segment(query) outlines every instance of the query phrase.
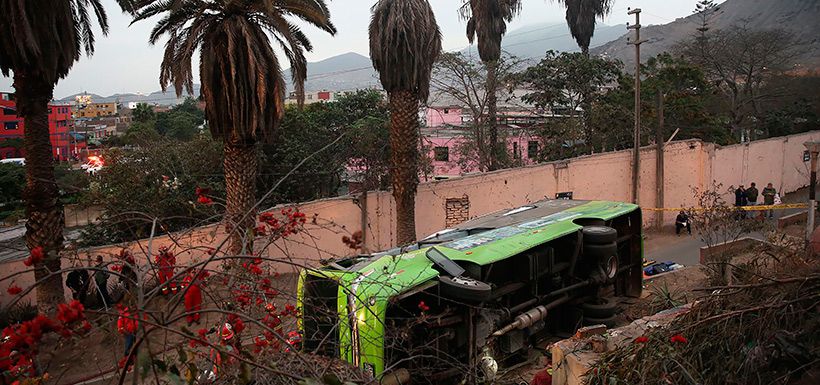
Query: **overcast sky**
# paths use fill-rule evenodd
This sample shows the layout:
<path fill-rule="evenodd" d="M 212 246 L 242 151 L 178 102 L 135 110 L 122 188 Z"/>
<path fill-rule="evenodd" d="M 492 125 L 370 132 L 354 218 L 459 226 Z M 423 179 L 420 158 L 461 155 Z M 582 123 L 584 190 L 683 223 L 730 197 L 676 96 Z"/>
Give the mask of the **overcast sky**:
<path fill-rule="evenodd" d="M 108 11 L 110 30 L 109 36 L 97 36 L 96 52 L 93 57 L 83 57 L 73 68 L 69 76 L 58 83 L 55 90 L 55 97 L 59 98 L 85 91 L 106 96 L 116 93 L 149 93 L 159 89 L 158 76 L 164 42 L 153 47 L 148 45 L 147 38 L 155 20 L 144 21 L 129 27 L 130 18 L 119 11 L 114 0 L 101 0 Z M 373 0 L 328 0 L 331 18 L 339 32 L 333 37 L 310 26 L 303 29 L 314 45 L 314 51 L 307 54 L 308 61 L 316 61 L 351 51 L 368 56 L 368 42 L 367 29 Z M 627 7 L 640 7 L 642 24 L 663 24 L 691 13 L 697 0 L 615 0 L 612 13 L 602 22 L 609 25 L 625 23 L 634 19 L 627 15 Z M 457 10 L 462 0 L 430 0 L 443 35 L 443 46 L 445 50 L 457 50 L 468 46 L 464 31 L 465 23 L 458 18 Z M 509 25 L 509 31 L 530 24 L 564 21 L 564 10 L 557 0 L 523 0 L 523 10 L 520 16 Z M 11 90 L 11 78 L 0 78 L 0 90 Z M 533 39 L 545 37 L 533 35 Z M 555 33 L 547 30 L 543 34 Z"/>

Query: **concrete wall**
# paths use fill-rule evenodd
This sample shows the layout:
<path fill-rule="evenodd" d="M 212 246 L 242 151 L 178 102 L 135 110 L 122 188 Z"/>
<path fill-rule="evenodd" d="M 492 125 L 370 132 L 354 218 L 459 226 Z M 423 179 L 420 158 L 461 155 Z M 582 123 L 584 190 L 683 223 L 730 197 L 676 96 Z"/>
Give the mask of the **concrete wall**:
<path fill-rule="evenodd" d="M 572 191 L 575 199 L 631 201 L 631 151 L 619 151 L 524 167 L 425 183 L 419 185 L 416 203 L 416 228 L 419 239 L 446 227 L 447 199 L 469 199 L 469 214 L 471 218 L 546 198 L 553 198 L 557 192 Z M 770 181 L 782 192 L 791 192 L 808 184 L 807 167 L 802 161 L 803 143 L 807 141 L 820 141 L 820 131 L 732 146 L 721 147 L 695 140 L 672 142 L 665 149 L 665 207 L 684 207 L 693 205 L 692 188 L 707 187 L 712 179 L 726 186 L 757 182 L 761 187 Z M 296 205 L 309 219 L 305 232 L 277 242 L 266 250 L 266 255 L 284 260 L 279 265 L 282 271 L 291 271 L 302 265 L 315 265 L 322 259 L 337 258 L 354 253 L 341 241 L 341 237 L 362 229 L 362 206 L 366 206 L 365 245 L 370 252 L 394 247 L 395 209 L 390 191 L 369 192 L 365 200 L 359 195 L 314 201 Z M 213 225 L 170 236 L 156 237 L 151 246 L 154 251 L 162 244 L 173 244 L 180 264 L 208 257 L 205 248 L 217 246 L 225 237 L 220 226 Z M 644 207 L 655 207 L 655 148 L 641 148 L 640 204 Z M 122 247 L 129 247 L 144 260 L 149 241 L 144 240 L 129 244 L 82 250 L 80 255 L 114 255 Z M 33 282 L 30 272 L 16 277 L 17 284 L 25 288 Z M 0 265 L 4 273 L 15 271 L 23 263 L 16 261 Z M 644 211 L 644 223 L 652 223 L 654 212 Z M 9 281 L 3 281 L 1 302 L 7 302 L 6 288 Z M 663 217 L 666 224 L 674 221 L 674 213 L 668 213 Z"/>
<path fill-rule="evenodd" d="M 754 181 L 761 190 L 767 183 L 771 183 L 781 194 L 791 192 L 808 185 L 808 163 L 803 161 L 802 155 L 805 149 L 804 142 L 820 140 L 820 132 L 815 132 L 757 141 L 747 144 L 741 144 L 722 147 L 709 144 L 707 154 L 708 174 L 710 178 L 721 183 L 727 188 L 731 185 L 737 186 L 742 184 L 748 187 Z"/>

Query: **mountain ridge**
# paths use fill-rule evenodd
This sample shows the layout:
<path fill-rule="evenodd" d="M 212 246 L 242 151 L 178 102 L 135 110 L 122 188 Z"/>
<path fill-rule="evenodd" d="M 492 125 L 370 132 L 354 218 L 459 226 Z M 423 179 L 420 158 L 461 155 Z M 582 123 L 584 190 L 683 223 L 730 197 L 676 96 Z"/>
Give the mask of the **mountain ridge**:
<path fill-rule="evenodd" d="M 717 30 L 744 23 L 756 30 L 766 30 L 780 28 L 792 34 L 795 40 L 795 49 L 798 53 L 794 63 L 802 65 L 809 69 L 820 69 L 820 22 L 820 1 L 792 0 L 728 0 L 718 5 L 720 11 L 711 21 L 710 30 Z M 646 26 L 641 28 L 641 38 L 649 41 L 641 45 L 641 61 L 665 51 L 670 52 L 678 42 L 694 36 L 700 23 L 694 14 L 679 18 L 667 24 Z M 599 55 L 629 63 L 634 63 L 634 47 L 627 44 L 627 38 L 634 33 L 626 33 L 607 43 L 590 50 L 591 54 Z M 626 66 L 626 70 L 632 70 L 631 66 Z"/>

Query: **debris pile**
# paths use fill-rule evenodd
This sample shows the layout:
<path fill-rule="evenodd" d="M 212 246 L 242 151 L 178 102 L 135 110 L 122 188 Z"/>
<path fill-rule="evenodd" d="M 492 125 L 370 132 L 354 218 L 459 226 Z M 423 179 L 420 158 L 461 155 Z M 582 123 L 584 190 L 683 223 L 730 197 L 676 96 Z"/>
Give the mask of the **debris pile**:
<path fill-rule="evenodd" d="M 589 385 L 622 383 L 703 384 L 779 384 L 817 383 L 820 379 L 820 311 L 820 265 L 815 257 L 806 257 L 794 254 L 761 265 L 756 271 L 746 271 L 743 279 L 733 285 L 704 288 L 710 294 L 694 304 L 688 312 L 675 319 L 667 326 L 649 329 L 645 334 L 605 354 L 587 371 L 586 380 Z"/>

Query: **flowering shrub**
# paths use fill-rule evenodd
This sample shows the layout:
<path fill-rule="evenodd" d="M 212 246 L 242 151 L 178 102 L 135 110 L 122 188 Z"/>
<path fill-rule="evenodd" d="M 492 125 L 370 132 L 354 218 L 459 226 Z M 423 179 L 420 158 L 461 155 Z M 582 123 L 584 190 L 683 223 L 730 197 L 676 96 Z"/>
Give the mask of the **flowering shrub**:
<path fill-rule="evenodd" d="M 34 265 L 40 262 L 44 259 L 45 253 L 43 247 L 37 246 L 31 250 L 28 258 L 23 262 L 25 266 L 29 267 Z"/>
<path fill-rule="evenodd" d="M 8 294 L 13 295 L 17 295 L 19 294 L 24 290 L 15 284 L 11 284 L 7 289 Z"/>
<path fill-rule="evenodd" d="M 38 381 L 47 374 L 41 371 L 52 364 L 39 366 L 47 351 L 66 346 L 63 342 L 68 338 L 79 344 L 94 343 L 86 348 L 107 350 L 113 347 L 113 364 L 118 363 L 121 376 L 131 368 L 145 380 L 147 375 L 164 376 L 159 381 L 177 382 L 174 377 L 192 382 L 203 365 L 228 382 L 247 371 L 250 359 L 259 369 L 287 355 L 293 355 L 300 347 L 303 337 L 299 331 L 294 329 L 299 312 L 291 297 L 282 295 L 277 280 L 280 276 L 263 254 L 264 248 L 249 256 L 233 256 L 207 246 L 180 249 L 179 243 L 172 248 L 162 246 L 157 255 L 137 259 L 128 251 L 122 250 L 107 267 L 113 277 L 133 283 L 126 293 L 124 304 L 87 313 L 80 301 L 59 304 L 52 316 L 38 315 L 30 320 L 13 325 L 3 330 L 0 352 L 0 382 L 9 383 L 31 379 Z M 259 214 L 257 240 L 275 241 L 303 232 L 308 216 L 293 207 Z M 98 345 L 97 338 L 88 338 L 106 327 L 116 328 L 128 348 L 123 355 L 120 343 Z M 153 357 L 147 358 L 147 347 L 141 342 L 160 333 L 163 348 L 180 352 L 170 355 L 156 353 Z M 230 269 L 224 271 L 208 270 L 208 265 L 223 259 L 239 261 Z M 24 262 L 31 264 L 41 261 L 45 255 L 39 247 Z M 13 282 L 7 288 L 8 294 L 17 295 L 26 291 Z M 202 254 L 193 256 L 191 265 L 178 265 L 192 252 Z M 195 192 L 200 196 L 207 196 L 207 189 L 198 188 Z M 205 327 L 189 328 L 195 323 L 200 324 L 200 314 Z M 189 369 L 187 376 L 178 368 Z M 111 292 L 115 302 L 120 298 Z M 96 273 L 96 267 L 86 272 Z M 54 358 L 58 362 L 66 357 Z"/>
<path fill-rule="evenodd" d="M 75 300 L 68 304 L 62 304 L 58 306 L 56 317 L 52 318 L 39 314 L 31 320 L 6 327 L 2 332 L 2 342 L 0 342 L 0 371 L 14 378 L 23 379 L 37 376 L 34 360 L 41 342 L 46 335 L 53 333 L 62 338 L 69 338 L 77 334 L 83 334 L 91 329 L 91 325 L 85 318 L 83 305 Z"/>
<path fill-rule="evenodd" d="M 680 343 L 684 344 L 688 342 L 688 340 L 683 336 L 679 334 L 677 334 L 670 337 L 670 342 L 675 343 Z"/>

